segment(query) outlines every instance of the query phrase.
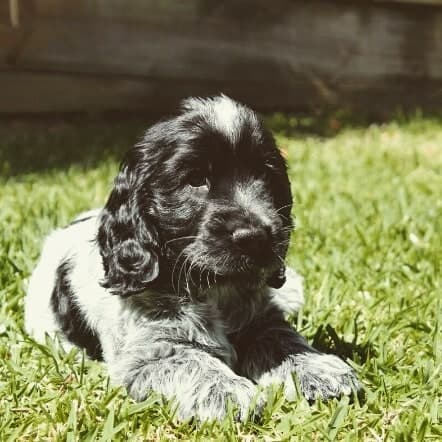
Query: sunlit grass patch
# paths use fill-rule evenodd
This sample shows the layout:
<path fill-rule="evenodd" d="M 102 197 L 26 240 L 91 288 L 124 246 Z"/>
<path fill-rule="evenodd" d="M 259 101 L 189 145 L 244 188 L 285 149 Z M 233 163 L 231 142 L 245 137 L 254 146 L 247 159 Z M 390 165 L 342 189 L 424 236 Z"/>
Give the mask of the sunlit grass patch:
<path fill-rule="evenodd" d="M 38 257 L 43 237 L 53 228 L 69 222 L 79 211 L 103 205 L 123 153 L 142 134 L 143 122 L 111 124 L 102 123 L 39 125 L 0 126 L 0 368 L 0 440 L 190 440 L 437 440 L 442 437 L 440 400 L 441 376 L 442 148 L 442 120 L 434 118 L 402 118 L 389 123 L 354 127 L 345 122 L 315 132 L 315 119 L 298 122 L 279 115 L 268 120 L 287 155 L 295 203 L 294 213 L 297 225 L 287 261 L 305 277 L 307 302 L 301 314 L 291 320 L 317 346 L 350 358 L 366 389 L 365 401 L 350 402 L 346 399 L 310 405 L 302 399 L 292 402 L 284 401 L 279 391 L 272 391 L 261 422 L 235 423 L 231 417 L 220 423 L 176 423 L 172 405 L 155 396 L 140 404 L 133 403 L 121 388 L 111 387 L 104 365 L 86 360 L 78 352 L 61 353 L 53 341 L 46 346 L 37 345 L 23 333 L 23 299 L 27 280 Z"/>

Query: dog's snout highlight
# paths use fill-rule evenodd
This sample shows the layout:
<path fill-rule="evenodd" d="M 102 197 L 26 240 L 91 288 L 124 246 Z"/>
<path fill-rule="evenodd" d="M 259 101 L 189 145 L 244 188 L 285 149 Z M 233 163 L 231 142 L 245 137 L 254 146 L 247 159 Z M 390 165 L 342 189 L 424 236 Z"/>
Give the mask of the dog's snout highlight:
<path fill-rule="evenodd" d="M 255 227 L 245 228 L 244 227 L 235 229 L 232 234 L 233 241 L 242 251 L 250 255 L 254 256 L 258 256 L 263 253 L 267 251 L 270 241 L 270 235 L 267 229 L 263 227 Z"/>

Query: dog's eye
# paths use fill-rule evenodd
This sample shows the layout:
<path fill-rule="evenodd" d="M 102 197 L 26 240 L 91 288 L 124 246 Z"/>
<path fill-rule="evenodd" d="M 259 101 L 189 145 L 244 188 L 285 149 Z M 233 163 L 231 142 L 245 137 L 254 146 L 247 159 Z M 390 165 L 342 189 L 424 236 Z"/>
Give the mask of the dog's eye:
<path fill-rule="evenodd" d="M 206 187 L 209 188 L 209 181 L 206 175 L 203 171 L 197 170 L 193 172 L 192 172 L 188 178 L 188 184 L 193 187 L 196 188 Z"/>

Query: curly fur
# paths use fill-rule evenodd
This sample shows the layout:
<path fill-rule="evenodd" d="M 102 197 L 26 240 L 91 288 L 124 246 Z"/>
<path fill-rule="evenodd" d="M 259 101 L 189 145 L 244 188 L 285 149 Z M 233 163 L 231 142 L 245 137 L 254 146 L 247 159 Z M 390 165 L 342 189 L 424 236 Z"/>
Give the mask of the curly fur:
<path fill-rule="evenodd" d="M 43 342 L 46 333 L 61 335 L 66 344 L 84 348 L 90 356 L 105 361 L 114 382 L 124 385 L 135 400 L 142 400 L 153 390 L 175 400 L 179 418 L 197 417 L 201 419 L 223 418 L 229 400 L 236 404 L 239 418 L 244 419 L 252 402 L 262 403 L 262 397 L 256 398 L 258 387 L 282 382 L 289 397 L 293 392 L 293 374 L 297 375 L 302 390 L 307 398 L 339 396 L 359 387 L 351 368 L 335 356 L 322 354 L 312 348 L 285 320 L 284 312 L 302 303 L 302 281 L 294 271 L 285 268 L 284 262 L 292 228 L 290 187 L 285 164 L 271 135 L 252 110 L 224 96 L 209 99 L 187 99 L 176 117 L 155 124 L 126 156 L 104 208 L 82 214 L 67 227 L 53 232 L 45 242 L 40 260 L 31 278 L 26 299 L 25 321 L 27 330 Z"/>

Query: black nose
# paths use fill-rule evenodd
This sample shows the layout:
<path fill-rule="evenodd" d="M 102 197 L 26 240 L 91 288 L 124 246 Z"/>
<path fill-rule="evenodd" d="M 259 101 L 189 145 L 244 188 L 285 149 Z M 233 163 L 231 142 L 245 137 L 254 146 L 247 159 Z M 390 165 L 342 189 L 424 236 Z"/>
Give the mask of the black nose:
<path fill-rule="evenodd" d="M 266 228 L 262 227 L 256 228 L 257 227 L 246 228 L 242 227 L 235 230 L 232 234 L 233 240 L 236 245 L 244 252 L 254 257 L 258 257 L 268 252 L 270 241 L 270 232 Z"/>

